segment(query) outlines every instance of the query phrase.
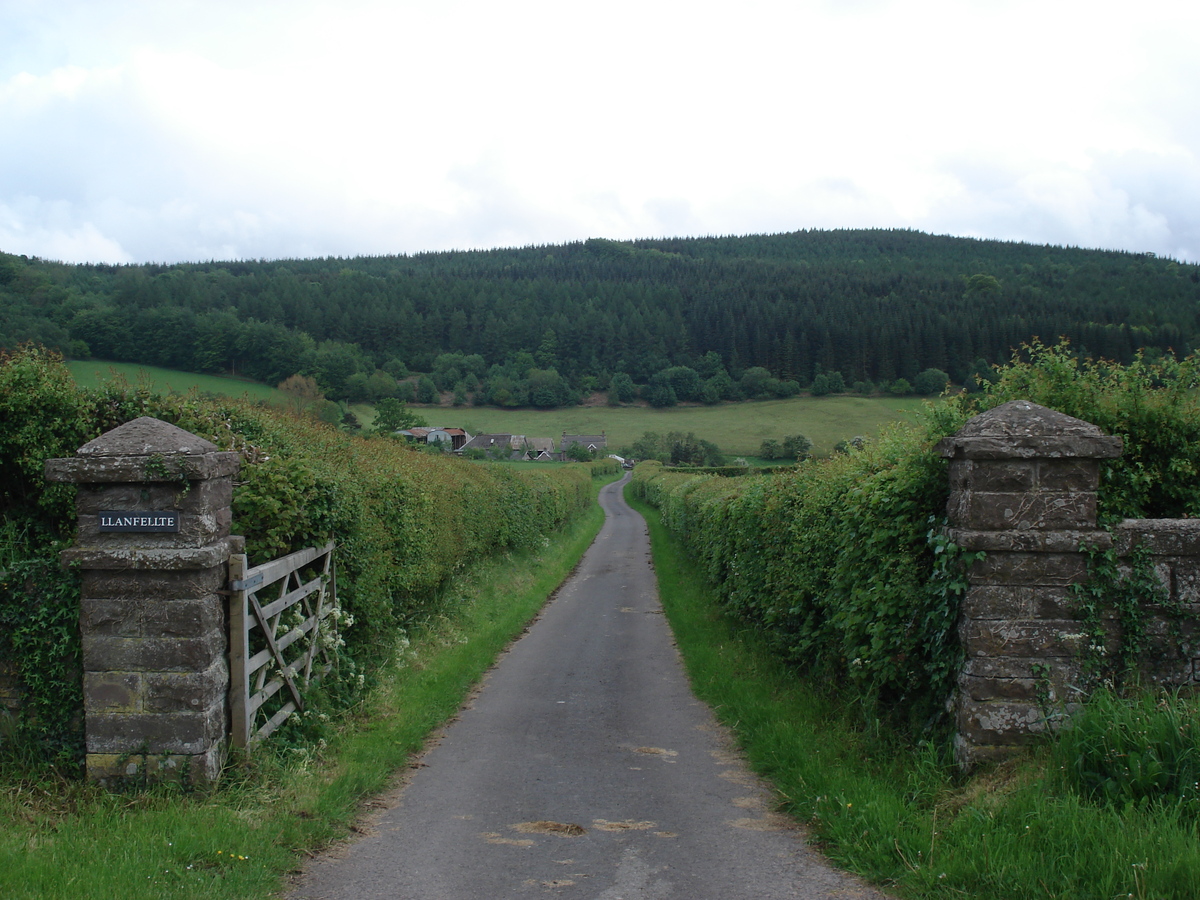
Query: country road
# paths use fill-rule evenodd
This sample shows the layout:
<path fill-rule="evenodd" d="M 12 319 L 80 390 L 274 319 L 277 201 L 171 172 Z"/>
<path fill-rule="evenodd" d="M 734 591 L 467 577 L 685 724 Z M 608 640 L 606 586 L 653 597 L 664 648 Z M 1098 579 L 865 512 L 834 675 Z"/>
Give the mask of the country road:
<path fill-rule="evenodd" d="M 363 835 L 309 864 L 288 895 L 293 900 L 490 900 L 494 898 L 557 897 L 602 900 L 769 900 L 781 898 L 884 898 L 882 894 L 832 867 L 805 845 L 803 832 L 772 811 L 771 793 L 745 768 L 707 707 L 692 696 L 658 600 L 645 523 L 622 499 L 623 480 L 601 491 L 607 522 L 579 566 L 533 626 L 501 659 L 472 701 L 419 761 L 408 780 L 363 827 Z"/>

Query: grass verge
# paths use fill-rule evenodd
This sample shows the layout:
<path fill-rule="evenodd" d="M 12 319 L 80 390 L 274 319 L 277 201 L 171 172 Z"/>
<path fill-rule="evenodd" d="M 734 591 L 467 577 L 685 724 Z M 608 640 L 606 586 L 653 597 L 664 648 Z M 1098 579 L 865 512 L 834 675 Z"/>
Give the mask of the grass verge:
<path fill-rule="evenodd" d="M 516 637 L 573 568 L 603 523 L 603 511 L 596 504 L 539 552 L 485 560 L 455 580 L 438 609 L 382 673 L 378 688 L 325 743 L 290 748 L 266 747 L 249 762 L 230 771 L 219 790 L 207 795 L 187 794 L 165 787 L 130 794 L 111 794 L 86 784 L 34 780 L 14 772 L 0 772 L 0 894 L 8 900 L 64 898 L 91 900 L 264 898 L 281 890 L 284 876 L 296 868 L 300 857 L 346 834 L 364 799 L 383 791 L 432 731 L 459 710 L 465 696 L 508 643 Z"/>
<path fill-rule="evenodd" d="M 735 732 L 753 768 L 776 786 L 783 810 L 809 826 L 813 840 L 831 860 L 905 898 L 1088 898 L 1191 898 L 1200 897 L 1200 832 L 1196 816 L 1180 805 L 1130 804 L 1119 806 L 1094 804 L 1059 786 L 1050 745 L 966 780 L 956 777 L 944 745 L 905 743 L 856 710 L 842 706 L 825 686 L 810 684 L 781 663 L 752 631 L 720 611 L 710 591 L 652 509 L 630 496 L 630 503 L 648 520 L 660 593 L 695 690 Z"/>

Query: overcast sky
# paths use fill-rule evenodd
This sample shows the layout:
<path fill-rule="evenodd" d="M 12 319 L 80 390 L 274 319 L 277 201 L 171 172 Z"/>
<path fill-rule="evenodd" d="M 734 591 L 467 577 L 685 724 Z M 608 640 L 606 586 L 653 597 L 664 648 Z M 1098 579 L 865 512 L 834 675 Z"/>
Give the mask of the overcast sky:
<path fill-rule="evenodd" d="M 482 0 L 235 0 L 0 0 L 0 251 L 71 261 L 136 262 L 377 254 L 567 242 L 582 239 L 777 232 L 809 228 L 904 227 L 937 233 L 1138 251 L 1200 263 L 1200 6 L 1195 0 L 1126 2 L 1059 0 L 804 0 L 541 2 Z"/>

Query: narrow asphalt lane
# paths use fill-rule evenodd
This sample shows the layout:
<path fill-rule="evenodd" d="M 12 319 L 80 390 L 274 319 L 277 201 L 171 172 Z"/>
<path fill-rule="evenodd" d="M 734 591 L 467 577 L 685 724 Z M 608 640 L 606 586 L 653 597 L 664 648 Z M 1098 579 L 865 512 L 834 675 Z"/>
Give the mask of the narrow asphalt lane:
<path fill-rule="evenodd" d="M 531 628 L 501 659 L 472 701 L 423 756 L 408 782 L 366 826 L 364 835 L 310 864 L 289 895 L 294 900 L 473 900 L 556 896 L 594 900 L 773 900 L 777 898 L 883 898 L 881 894 L 831 867 L 805 844 L 803 833 L 773 811 L 771 793 L 746 769 L 707 707 L 693 697 L 658 600 L 645 523 L 622 499 L 624 480 L 601 491 L 607 522 L 575 572 Z"/>

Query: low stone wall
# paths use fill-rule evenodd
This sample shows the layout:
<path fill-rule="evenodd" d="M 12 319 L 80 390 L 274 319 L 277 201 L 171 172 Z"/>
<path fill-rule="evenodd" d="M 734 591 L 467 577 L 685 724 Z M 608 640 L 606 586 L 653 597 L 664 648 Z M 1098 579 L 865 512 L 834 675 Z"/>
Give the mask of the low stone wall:
<path fill-rule="evenodd" d="M 1139 544 L 1147 550 L 1166 597 L 1200 613 L 1200 520 L 1128 520 L 1112 532 L 1096 528 L 1096 497 L 1101 461 L 1121 454 L 1121 440 L 1104 435 L 1096 426 L 1025 401 L 1014 401 L 971 419 L 958 434 L 941 442 L 939 449 L 950 461 L 951 496 L 948 505 L 951 538 L 963 548 L 985 554 L 969 571 L 969 587 L 960 613 L 959 634 L 965 656 L 955 704 L 958 762 L 963 769 L 1007 755 L 1071 715 L 1085 695 L 1088 653 L 1111 653 L 1121 639 L 1112 610 L 1102 615 L 1108 638 L 1104 648 L 1093 648 L 1079 615 L 1079 599 L 1073 587 L 1089 578 L 1086 548 L 1115 549 L 1123 557 Z M 1171 634 L 1175 617 L 1161 608 L 1143 609 L 1146 625 L 1144 680 L 1171 685 L 1192 685 L 1200 681 L 1200 653 L 1194 622 L 1184 621 L 1180 641 Z"/>

